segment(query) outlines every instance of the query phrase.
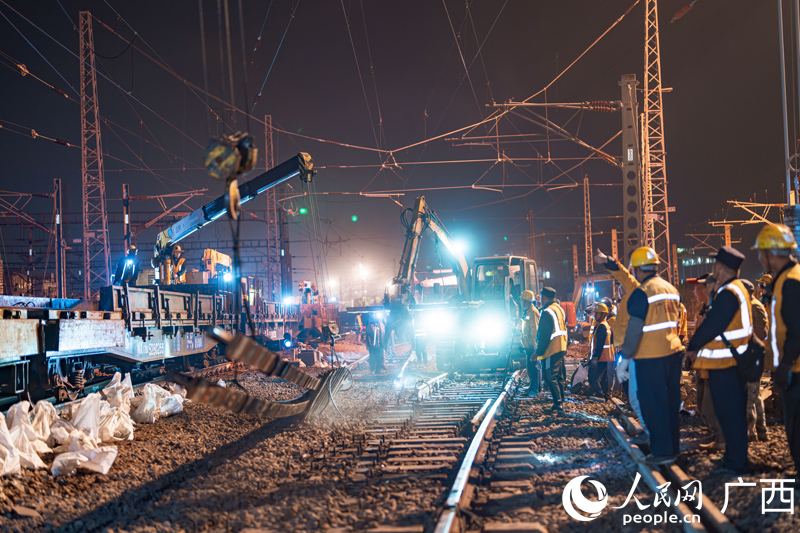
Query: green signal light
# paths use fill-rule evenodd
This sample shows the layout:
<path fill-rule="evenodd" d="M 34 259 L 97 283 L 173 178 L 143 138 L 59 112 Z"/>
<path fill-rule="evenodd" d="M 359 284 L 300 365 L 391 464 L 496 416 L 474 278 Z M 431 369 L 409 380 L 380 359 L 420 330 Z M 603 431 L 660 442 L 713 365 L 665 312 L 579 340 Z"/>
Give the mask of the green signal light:
<path fill-rule="evenodd" d="M 302 206 L 299 210 L 299 214 L 303 215 L 307 214 L 308 211 L 307 208 L 303 207 Z"/>
<path fill-rule="evenodd" d="M 351 217 L 351 221 L 356 222 L 358 221 L 358 216 L 356 215 L 352 215 Z"/>
<path fill-rule="evenodd" d="M 509 239 L 507 238 L 509 237 L 505 236 L 503 237 L 504 241 L 506 241 Z"/>

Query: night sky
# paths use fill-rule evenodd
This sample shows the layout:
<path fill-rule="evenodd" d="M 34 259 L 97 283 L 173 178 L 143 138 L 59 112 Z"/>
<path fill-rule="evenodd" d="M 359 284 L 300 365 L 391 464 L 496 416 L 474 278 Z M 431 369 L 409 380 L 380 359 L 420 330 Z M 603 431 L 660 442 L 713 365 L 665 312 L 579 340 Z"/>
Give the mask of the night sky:
<path fill-rule="evenodd" d="M 77 11 L 93 12 L 96 54 L 112 58 L 124 51 L 135 29 L 138 35 L 132 47 L 114 59 L 98 59 L 98 69 L 117 84 L 99 78 L 100 113 L 110 122 L 103 124 L 108 210 L 121 212 L 121 185 L 129 182 L 132 195 L 154 195 L 208 187 L 207 197 L 189 202 L 194 209 L 223 192 L 200 166 L 209 135 L 248 128 L 263 145 L 263 116 L 268 113 L 283 132 L 277 135 L 276 164 L 301 151 L 309 152 L 320 169 L 316 182 L 319 212 L 330 245 L 326 255 L 331 278 L 348 287 L 360 262 L 370 271 L 369 289 L 377 295 L 392 275 L 404 241 L 399 206 L 391 199 L 359 196 L 359 192 L 396 191 L 405 207 L 423 193 L 454 235 L 470 242 L 469 257 L 511 253 L 528 255 L 526 212 L 533 209 L 537 235 L 537 258 L 562 287 L 571 283 L 571 244 L 583 242 L 582 176 L 590 178 L 595 247 L 610 248 L 610 229 L 621 226 L 621 184 L 621 171 L 600 160 L 592 160 L 539 188 L 590 154 L 571 142 L 544 136 L 544 130 L 514 115 L 499 119 L 500 135 L 539 133 L 537 141 L 502 145 L 507 161 L 498 165 L 495 146 L 457 146 L 444 139 L 407 149 L 402 148 L 480 121 L 493 113 L 486 103 L 525 99 L 544 87 L 632 5 L 633 0 L 474 0 L 466 12 L 464 1 L 383 1 L 281 0 L 243 1 L 247 87 L 244 82 L 237 0 L 229 0 L 232 60 L 220 62 L 216 0 L 203 0 L 209 93 L 230 103 L 229 66 L 233 74 L 236 106 L 252 109 L 257 92 L 264 87 L 249 121 L 212 100 L 213 113 L 206 113 L 202 94 L 181 81 L 204 87 L 198 3 L 193 1 L 41 0 L 34 2 L 1 0 L 0 9 L 0 81 L 4 105 L 0 114 L 4 158 L 3 190 L 50 193 L 54 176 L 63 179 L 67 192 L 65 211 L 80 212 L 80 149 L 9 132 L 30 130 L 80 146 L 80 107 L 13 66 L 17 63 L 77 100 L 79 61 L 14 12 L 13 8 L 75 54 L 78 50 Z M 683 247 L 694 245 L 686 230 L 708 220 L 741 219 L 745 214 L 727 209 L 726 199 L 783 202 L 783 151 L 776 1 L 700 0 L 682 19 L 669 23 L 686 0 L 663 0 L 659 3 L 663 85 L 666 141 L 672 241 Z M 640 2 L 615 28 L 545 93 L 550 103 L 620 99 L 619 76 L 630 73 L 643 77 L 644 2 Z M 601 145 L 620 130 L 620 114 L 550 109 L 547 116 L 594 147 Z M 292 238 L 297 280 L 310 277 L 306 218 L 293 214 Z M 751 247 L 757 225 L 732 230 L 749 256 L 744 272 L 751 277 L 760 272 Z M 317 141 L 289 133 L 391 152 L 400 168 L 378 168 L 386 154 Z M 220 223 L 196 238 L 205 241 L 230 238 L 228 227 Z M 4 247 L 29 235 L 19 228 L 3 227 Z M 438 266 L 429 240 L 419 266 Z M 34 200 L 24 208 L 30 212 L 50 212 L 48 201 Z M 258 239 L 264 225 L 248 223 L 245 236 Z M 284 205 L 291 211 L 310 204 L 301 196 Z M 139 247 L 149 251 L 154 233 L 141 234 Z M 469 136 L 486 136 L 493 123 L 471 129 Z M 158 211 L 157 202 L 138 202 L 133 209 Z M 791 104 L 790 137 L 796 138 L 797 116 Z M 621 154 L 621 139 L 605 147 L 614 156 Z M 112 241 L 121 241 L 120 224 L 110 226 Z M 459 188 L 424 190 L 476 184 L 498 190 Z M 169 64 L 172 74 L 156 65 L 145 54 Z M 477 161 L 419 165 L 418 161 Z M 533 161 L 549 152 L 553 162 Z M 70 239 L 79 235 L 80 226 L 72 226 Z M 258 199 L 245 207 L 264 209 Z"/>

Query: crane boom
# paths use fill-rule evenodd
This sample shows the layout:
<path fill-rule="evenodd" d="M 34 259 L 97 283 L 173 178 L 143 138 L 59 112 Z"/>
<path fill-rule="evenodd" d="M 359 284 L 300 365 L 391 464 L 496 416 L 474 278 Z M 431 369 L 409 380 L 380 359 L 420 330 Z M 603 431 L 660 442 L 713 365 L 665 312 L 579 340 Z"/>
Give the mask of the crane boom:
<path fill-rule="evenodd" d="M 310 182 L 316 171 L 313 167 L 313 161 L 310 155 L 306 153 L 299 153 L 294 157 L 244 183 L 239 186 L 240 204 L 244 204 L 266 191 L 275 187 L 299 175 L 302 181 Z M 226 195 L 222 195 L 178 221 L 158 235 L 154 252 L 156 260 L 173 246 L 188 236 L 224 215 L 227 211 L 226 202 Z"/>
<path fill-rule="evenodd" d="M 449 260 L 457 280 L 458 289 L 460 298 L 466 301 L 470 300 L 469 275 L 469 265 L 465 257 L 454 245 L 452 238 L 434 212 L 427 204 L 424 195 L 416 199 L 414 207 L 403 212 L 404 217 L 406 212 L 411 212 L 411 219 L 406 225 L 406 239 L 399 265 L 398 274 L 386 288 L 385 299 L 387 303 L 395 303 L 403 300 L 405 294 L 410 293 L 410 288 L 413 282 L 422 236 L 427 230 L 450 251 Z"/>

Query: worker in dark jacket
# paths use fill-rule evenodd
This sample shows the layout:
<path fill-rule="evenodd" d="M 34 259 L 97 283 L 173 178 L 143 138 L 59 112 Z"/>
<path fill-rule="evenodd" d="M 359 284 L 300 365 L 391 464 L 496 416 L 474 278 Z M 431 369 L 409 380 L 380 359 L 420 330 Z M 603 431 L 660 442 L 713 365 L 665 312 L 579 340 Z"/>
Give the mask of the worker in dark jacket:
<path fill-rule="evenodd" d="M 709 310 L 703 322 L 696 331 L 687 348 L 691 354 L 697 353 L 694 364 L 695 369 L 708 371 L 708 381 L 715 412 L 725 439 L 726 446 L 720 473 L 738 475 L 746 474 L 747 448 L 748 444 L 746 410 L 747 389 L 745 381 L 740 377 L 731 347 L 740 354 L 744 352 L 753 333 L 753 326 L 749 295 L 746 288 L 738 278 L 739 268 L 745 256 L 731 247 L 723 246 L 716 254 L 712 274 L 717 281 L 717 287 Z"/>
<path fill-rule="evenodd" d="M 609 385 L 607 376 L 609 364 L 614 361 L 614 348 L 611 335 L 611 329 L 607 321 L 610 311 L 605 303 L 597 303 L 594 307 L 594 317 L 596 326 L 590 342 L 589 382 L 595 398 L 609 399 Z"/>
<path fill-rule="evenodd" d="M 767 353 L 768 365 L 774 368 L 773 380 L 777 388 L 783 389 L 782 395 L 786 433 L 789 449 L 795 464 L 796 470 L 800 470 L 800 356 L 800 284 L 800 267 L 791 253 L 798 247 L 790 229 L 785 226 L 768 224 L 759 233 L 755 247 L 758 251 L 760 261 L 765 270 L 773 275 L 772 297 L 769 303 L 770 317 L 770 330 Z"/>
<path fill-rule="evenodd" d="M 371 314 L 368 319 L 368 323 L 366 329 L 366 343 L 369 354 L 369 364 L 370 368 L 375 374 L 386 370 L 384 362 L 385 344 L 385 339 L 383 323 L 379 317 Z"/>
<path fill-rule="evenodd" d="M 121 257 L 116 266 L 116 268 L 113 283 L 116 285 L 130 284 L 131 282 L 135 283 L 139 272 L 138 257 L 138 251 L 136 246 L 131 245 L 126 251 L 125 255 Z"/>
<path fill-rule="evenodd" d="M 566 371 L 564 363 L 567 347 L 567 331 L 565 314 L 556 298 L 556 292 L 554 288 L 546 287 L 541 290 L 542 311 L 537 334 L 537 346 L 535 354 L 538 360 L 542 362 L 543 376 L 550 389 L 553 401 L 550 411 L 563 413 L 563 402 L 566 383 Z"/>

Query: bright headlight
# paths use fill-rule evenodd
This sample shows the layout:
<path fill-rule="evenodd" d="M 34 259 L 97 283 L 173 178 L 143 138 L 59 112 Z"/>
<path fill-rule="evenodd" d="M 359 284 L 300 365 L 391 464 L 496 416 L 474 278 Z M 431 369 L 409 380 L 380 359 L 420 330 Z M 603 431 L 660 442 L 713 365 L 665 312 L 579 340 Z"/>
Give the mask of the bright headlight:
<path fill-rule="evenodd" d="M 447 334 L 451 332 L 455 325 L 455 317 L 451 312 L 444 310 L 436 310 L 427 314 L 425 321 L 426 329 L 433 334 Z"/>
<path fill-rule="evenodd" d="M 488 342 L 494 342 L 500 340 L 509 335 L 507 320 L 500 316 L 493 315 L 489 315 L 481 318 L 477 323 L 474 332 L 479 339 Z"/>

